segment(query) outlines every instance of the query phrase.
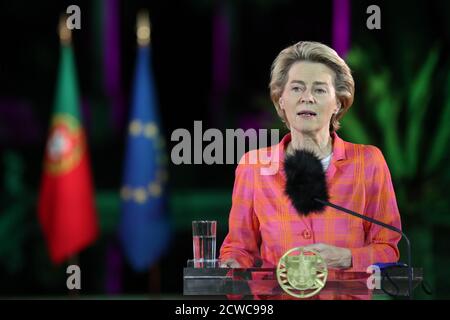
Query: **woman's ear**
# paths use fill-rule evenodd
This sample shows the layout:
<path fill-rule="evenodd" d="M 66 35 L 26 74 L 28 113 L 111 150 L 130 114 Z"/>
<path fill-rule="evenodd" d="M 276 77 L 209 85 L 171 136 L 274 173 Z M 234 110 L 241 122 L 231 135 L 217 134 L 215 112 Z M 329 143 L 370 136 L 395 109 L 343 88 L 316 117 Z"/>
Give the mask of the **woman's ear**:
<path fill-rule="evenodd" d="M 336 109 L 334 113 L 335 114 L 336 114 L 340 111 L 341 107 L 341 103 L 339 102 L 338 101 Z"/>

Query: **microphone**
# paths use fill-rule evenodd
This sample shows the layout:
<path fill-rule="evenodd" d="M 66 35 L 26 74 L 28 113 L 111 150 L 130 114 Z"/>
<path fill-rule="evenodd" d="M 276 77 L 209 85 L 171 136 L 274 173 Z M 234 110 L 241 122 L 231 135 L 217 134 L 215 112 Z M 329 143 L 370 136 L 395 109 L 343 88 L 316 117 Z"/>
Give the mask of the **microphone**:
<path fill-rule="evenodd" d="M 285 191 L 298 213 L 306 216 L 313 212 L 323 212 L 326 206 L 328 206 L 351 215 L 383 227 L 400 234 L 405 240 L 407 245 L 408 275 L 408 293 L 409 299 L 413 299 L 412 279 L 411 248 L 409 239 L 402 230 L 378 220 L 360 214 L 348 209 L 329 202 L 329 197 L 325 173 L 321 161 L 312 151 L 306 150 L 296 150 L 291 154 L 285 156 L 284 168 L 287 179 Z"/>

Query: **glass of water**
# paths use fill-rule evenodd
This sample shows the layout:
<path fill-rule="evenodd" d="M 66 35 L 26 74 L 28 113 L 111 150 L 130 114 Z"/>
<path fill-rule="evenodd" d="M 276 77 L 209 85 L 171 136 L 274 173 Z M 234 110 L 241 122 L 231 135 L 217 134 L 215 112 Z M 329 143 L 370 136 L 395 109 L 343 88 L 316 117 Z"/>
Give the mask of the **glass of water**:
<path fill-rule="evenodd" d="M 199 221 L 192 221 L 193 241 L 193 260 L 195 268 L 214 268 L 216 265 L 216 233 L 217 221 L 212 221 L 203 220 Z"/>

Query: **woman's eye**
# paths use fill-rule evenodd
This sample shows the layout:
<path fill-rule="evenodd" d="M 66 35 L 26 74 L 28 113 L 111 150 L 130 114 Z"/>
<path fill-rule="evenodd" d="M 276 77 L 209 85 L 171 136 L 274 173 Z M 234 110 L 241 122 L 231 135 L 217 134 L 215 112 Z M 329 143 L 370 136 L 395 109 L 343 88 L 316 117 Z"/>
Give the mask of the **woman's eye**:
<path fill-rule="evenodd" d="M 292 87 L 292 91 L 296 92 L 300 92 L 301 90 L 301 88 L 299 87 Z"/>
<path fill-rule="evenodd" d="M 321 89 L 319 88 L 315 90 L 317 94 L 318 93 L 321 94 L 326 93 L 326 90 L 325 89 Z"/>

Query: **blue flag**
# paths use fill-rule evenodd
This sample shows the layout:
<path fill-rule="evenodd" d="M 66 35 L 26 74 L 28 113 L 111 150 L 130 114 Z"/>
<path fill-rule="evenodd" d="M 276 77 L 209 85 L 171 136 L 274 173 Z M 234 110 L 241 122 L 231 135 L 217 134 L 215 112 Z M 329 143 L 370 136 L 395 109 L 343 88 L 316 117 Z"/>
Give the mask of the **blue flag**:
<path fill-rule="evenodd" d="M 144 271 L 157 261 L 167 248 L 169 239 L 168 221 L 166 216 L 165 185 L 167 174 L 165 162 L 164 141 L 161 131 L 156 95 L 151 69 L 150 61 L 151 50 L 149 46 L 140 46 L 138 49 L 131 109 L 129 121 L 123 180 L 121 190 L 121 219 L 119 232 L 120 238 L 126 258 L 135 271 Z"/>

